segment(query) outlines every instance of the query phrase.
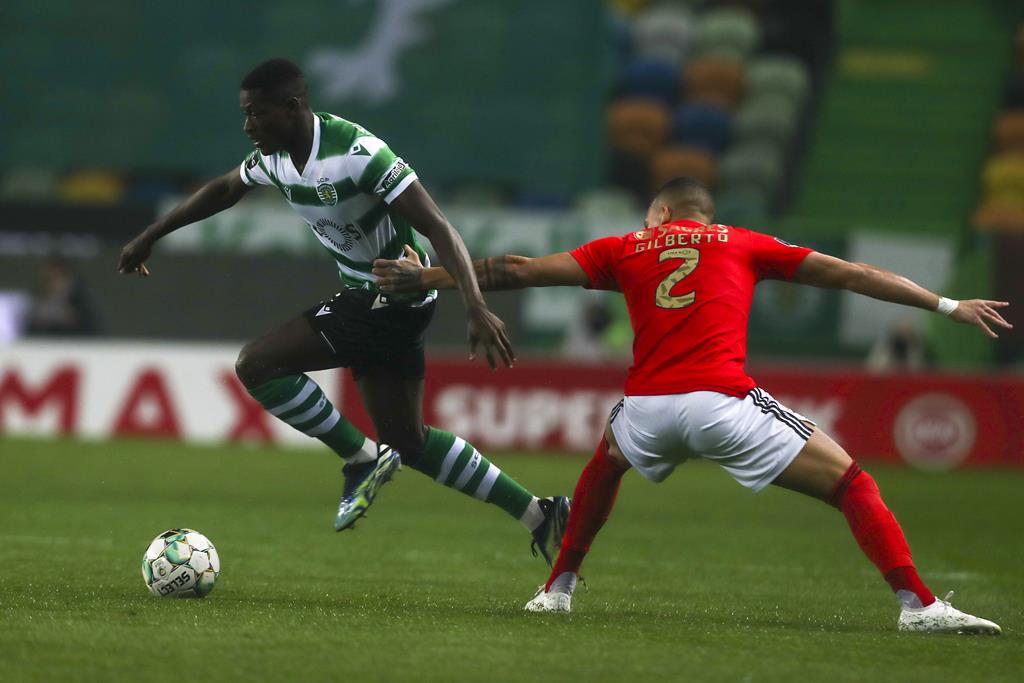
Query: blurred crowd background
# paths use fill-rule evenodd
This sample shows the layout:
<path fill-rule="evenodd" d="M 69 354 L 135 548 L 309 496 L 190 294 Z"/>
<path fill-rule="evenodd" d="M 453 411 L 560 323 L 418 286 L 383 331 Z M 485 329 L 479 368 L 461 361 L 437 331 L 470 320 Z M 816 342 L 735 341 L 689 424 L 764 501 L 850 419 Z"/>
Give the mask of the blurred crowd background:
<path fill-rule="evenodd" d="M 181 230 L 157 246 L 148 280 L 119 276 L 114 269 L 121 245 L 205 180 L 239 164 L 248 150 L 237 101 L 239 79 L 256 63 L 271 56 L 290 56 L 307 72 L 313 106 L 362 123 L 414 166 L 477 256 L 505 253 L 540 255 L 639 226 L 651 190 L 673 175 L 693 175 L 714 188 L 720 222 L 752 227 L 844 257 L 895 269 L 950 297 L 1000 297 L 1017 303 L 1006 317 L 1022 323 L 1024 249 L 1024 6 L 1012 0 L 743 0 L 559 0 L 311 0 L 291 2 L 78 3 L 67 1 L 8 4 L 0 13 L 0 53 L 8 67 L 3 91 L 0 184 L 0 344 L 34 336 L 221 341 L 248 339 L 336 291 L 339 282 L 318 244 L 273 190 L 256 191 L 224 215 Z M 853 363 L 881 369 L 1024 367 L 1024 335 L 1009 333 L 993 344 L 976 332 L 924 314 L 824 291 L 772 283 L 760 287 L 750 320 L 753 358 Z M 595 359 L 628 357 L 631 335 L 621 298 L 581 291 L 533 291 L 488 297 L 511 328 L 520 353 Z M 428 342 L 435 348 L 461 346 L 465 329 L 457 296 L 443 297 Z"/>

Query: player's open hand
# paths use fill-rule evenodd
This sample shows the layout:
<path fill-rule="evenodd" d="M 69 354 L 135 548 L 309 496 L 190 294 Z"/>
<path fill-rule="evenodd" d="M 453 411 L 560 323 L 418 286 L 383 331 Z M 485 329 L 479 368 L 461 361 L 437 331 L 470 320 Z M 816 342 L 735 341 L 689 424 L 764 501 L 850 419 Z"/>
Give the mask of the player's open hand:
<path fill-rule="evenodd" d="M 991 338 L 997 338 L 998 334 L 993 331 L 993 327 L 1012 329 L 1013 325 L 1007 322 L 997 310 L 1009 306 L 1008 302 L 981 300 L 961 300 L 957 307 L 949 316 L 952 320 L 977 326 Z"/>
<path fill-rule="evenodd" d="M 379 278 L 376 284 L 381 291 L 392 294 L 416 292 L 424 290 L 423 279 L 424 268 L 417 252 L 408 245 L 404 245 L 404 257 L 395 260 L 383 259 L 374 259 L 372 273 Z"/>
<path fill-rule="evenodd" d="M 489 364 L 492 370 L 497 369 L 496 356 L 500 357 L 506 367 L 511 368 L 515 359 L 514 353 L 504 323 L 485 306 L 479 306 L 469 310 L 468 337 L 470 345 L 470 360 L 475 359 L 478 346 L 483 346 Z"/>
<path fill-rule="evenodd" d="M 145 263 L 151 253 L 152 245 L 151 241 L 144 236 L 140 235 L 127 244 L 122 250 L 118 265 L 118 271 L 123 274 L 128 274 L 137 273 L 142 276 L 149 276 L 150 272 Z"/>

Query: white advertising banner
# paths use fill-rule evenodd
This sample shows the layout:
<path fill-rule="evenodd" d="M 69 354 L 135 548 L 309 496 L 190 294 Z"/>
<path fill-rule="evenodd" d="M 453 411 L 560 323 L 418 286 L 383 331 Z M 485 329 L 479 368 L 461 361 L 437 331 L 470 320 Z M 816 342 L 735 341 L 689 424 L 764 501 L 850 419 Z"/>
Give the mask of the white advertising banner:
<path fill-rule="evenodd" d="M 59 342 L 26 342 L 0 347 L 0 435 L 60 435 L 86 438 L 135 437 L 158 437 L 203 442 L 253 441 L 310 446 L 319 444 L 269 415 L 249 396 L 233 372 L 239 345 L 198 345 L 155 343 L 110 343 L 77 341 Z M 340 405 L 341 374 L 336 371 L 310 373 L 336 405 Z"/>

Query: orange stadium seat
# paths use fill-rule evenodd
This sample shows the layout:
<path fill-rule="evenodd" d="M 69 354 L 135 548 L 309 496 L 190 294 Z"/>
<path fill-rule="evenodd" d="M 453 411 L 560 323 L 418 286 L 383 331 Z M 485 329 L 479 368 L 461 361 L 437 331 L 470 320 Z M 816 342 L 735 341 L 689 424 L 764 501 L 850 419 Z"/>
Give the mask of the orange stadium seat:
<path fill-rule="evenodd" d="M 974 229 L 980 232 L 1001 233 L 1013 233 L 1024 234 L 1024 208 L 1018 207 L 995 205 L 986 205 L 981 207 L 973 214 L 971 222 Z"/>
<path fill-rule="evenodd" d="M 994 128 L 995 147 L 998 152 L 1015 152 L 1024 153 L 1024 110 L 1009 110 L 997 117 Z"/>
<path fill-rule="evenodd" d="M 653 155 L 651 163 L 652 192 L 670 179 L 681 176 L 688 176 L 696 179 L 709 187 L 715 185 L 717 178 L 717 164 L 713 155 L 708 151 L 700 148 L 681 146 L 668 146 L 659 150 Z"/>
<path fill-rule="evenodd" d="M 633 154 L 649 155 L 667 140 L 671 129 L 671 114 L 668 108 L 661 103 L 647 100 L 623 100 L 611 104 L 608 111 L 608 139 L 612 149 Z"/>
<path fill-rule="evenodd" d="M 745 82 L 743 65 L 734 61 L 715 59 L 695 59 L 688 64 L 685 70 L 684 91 L 686 101 L 711 103 L 732 110 L 743 96 Z"/>

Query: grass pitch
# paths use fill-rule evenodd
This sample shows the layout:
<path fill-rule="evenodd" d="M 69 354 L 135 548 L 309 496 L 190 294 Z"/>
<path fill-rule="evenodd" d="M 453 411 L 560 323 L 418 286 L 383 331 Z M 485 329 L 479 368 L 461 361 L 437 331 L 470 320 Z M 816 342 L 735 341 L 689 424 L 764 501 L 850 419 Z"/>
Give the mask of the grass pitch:
<path fill-rule="evenodd" d="M 615 511 L 584 568 L 590 588 L 578 590 L 571 616 L 531 615 L 521 610 L 547 572 L 541 560 L 529 556 L 527 532 L 500 511 L 437 485 L 408 468 L 383 490 L 368 518 L 354 532 L 334 533 L 331 525 L 340 483 L 338 462 L 325 452 L 186 447 L 174 444 L 0 441 L 0 670 L 3 681 L 357 680 L 362 681 L 860 681 L 1019 680 L 1024 667 L 1022 472 L 996 471 L 933 475 L 869 466 L 910 539 L 922 576 L 937 591 L 956 588 L 958 606 L 1001 623 L 1005 634 L 998 638 L 905 635 L 895 632 L 896 605 L 882 579 L 858 550 L 838 511 L 779 489 L 752 496 L 712 465 L 690 463 L 659 487 L 628 474 Z M 224 573 L 206 600 L 159 599 L 148 595 L 139 574 L 140 557 L 153 536 L 172 526 L 194 527 L 211 537 L 222 557 Z M 497 456 L 493 459 L 539 495 L 572 491 L 583 457 Z"/>

